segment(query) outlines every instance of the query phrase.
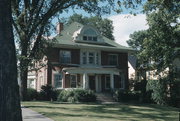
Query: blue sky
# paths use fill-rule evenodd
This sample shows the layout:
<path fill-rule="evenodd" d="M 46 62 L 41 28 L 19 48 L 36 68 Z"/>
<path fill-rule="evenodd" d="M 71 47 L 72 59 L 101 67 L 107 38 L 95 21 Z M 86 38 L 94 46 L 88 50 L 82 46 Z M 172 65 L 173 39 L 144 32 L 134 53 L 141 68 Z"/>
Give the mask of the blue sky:
<path fill-rule="evenodd" d="M 106 18 L 107 18 L 113 21 L 114 30 L 113 34 L 115 38 L 115 41 L 120 44 L 126 46 L 128 46 L 126 42 L 129 38 L 129 35 L 133 33 L 134 31 L 143 30 L 147 29 L 148 28 L 146 20 L 146 16 L 145 15 L 140 13 L 135 16 L 129 14 L 130 10 L 124 9 L 123 8 L 123 12 L 119 14 L 115 13 L 117 12 L 112 12 L 112 13 L 108 15 L 104 15 L 101 17 Z M 60 15 L 60 17 L 68 18 L 68 17 L 73 15 L 74 13 L 81 14 L 84 16 L 92 16 L 92 15 L 87 13 L 82 10 L 75 10 L 75 12 L 72 12 L 74 11 L 70 9 L 68 12 L 65 12 Z M 57 23 L 57 19 L 56 19 L 52 21 L 54 22 L 52 23 Z M 135 11 L 138 12 L 142 9 L 140 8 Z"/>

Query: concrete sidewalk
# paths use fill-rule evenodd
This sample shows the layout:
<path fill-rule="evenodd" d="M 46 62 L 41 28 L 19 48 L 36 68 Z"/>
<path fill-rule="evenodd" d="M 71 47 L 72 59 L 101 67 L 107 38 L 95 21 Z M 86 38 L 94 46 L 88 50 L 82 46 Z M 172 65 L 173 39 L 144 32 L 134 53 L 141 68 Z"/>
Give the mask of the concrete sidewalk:
<path fill-rule="evenodd" d="M 53 120 L 44 116 L 43 115 L 36 112 L 28 108 L 23 107 L 21 108 L 22 110 L 23 121 L 53 121 Z"/>

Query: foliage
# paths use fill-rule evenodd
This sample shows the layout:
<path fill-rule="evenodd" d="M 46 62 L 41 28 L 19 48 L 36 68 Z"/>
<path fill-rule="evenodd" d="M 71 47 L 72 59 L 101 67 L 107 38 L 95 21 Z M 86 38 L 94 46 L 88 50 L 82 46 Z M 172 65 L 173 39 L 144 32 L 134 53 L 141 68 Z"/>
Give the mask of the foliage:
<path fill-rule="evenodd" d="M 165 81 L 166 80 L 161 79 L 159 80 L 148 80 L 147 83 L 147 90 L 150 91 L 152 90 L 152 95 L 151 95 L 154 102 L 156 102 L 158 104 L 163 105 L 167 103 L 167 85 Z"/>
<path fill-rule="evenodd" d="M 57 95 L 58 91 L 54 90 L 52 86 L 50 85 L 45 85 L 41 87 L 41 91 L 39 93 L 39 98 L 38 96 L 39 100 L 49 101 L 58 99 L 57 98 Z"/>
<path fill-rule="evenodd" d="M 78 89 L 72 89 L 70 90 L 63 90 L 59 95 L 57 100 L 61 102 L 92 102 L 96 101 L 96 97 L 94 92 L 90 90 Z"/>
<path fill-rule="evenodd" d="M 74 22 L 78 22 L 84 25 L 91 25 L 97 28 L 100 33 L 104 36 L 112 40 L 114 40 L 113 31 L 113 27 L 112 23 L 113 25 L 112 21 L 106 18 L 103 18 L 99 16 L 85 17 L 84 17 L 80 14 L 74 14 L 72 17 L 71 15 L 67 22 L 67 24 L 70 24 Z"/>
<path fill-rule="evenodd" d="M 27 91 L 27 101 L 36 100 L 37 100 L 38 96 L 38 92 L 34 89 L 32 88 L 28 88 Z"/>
<path fill-rule="evenodd" d="M 113 94 L 113 98 L 117 101 L 122 102 L 139 102 L 140 96 L 140 92 L 139 91 L 135 91 L 121 90 L 114 90 Z"/>
<path fill-rule="evenodd" d="M 179 107 L 180 109 L 180 79 L 175 79 L 177 80 L 174 80 L 172 84 L 171 97 L 169 101 L 169 104 L 172 106 Z"/>

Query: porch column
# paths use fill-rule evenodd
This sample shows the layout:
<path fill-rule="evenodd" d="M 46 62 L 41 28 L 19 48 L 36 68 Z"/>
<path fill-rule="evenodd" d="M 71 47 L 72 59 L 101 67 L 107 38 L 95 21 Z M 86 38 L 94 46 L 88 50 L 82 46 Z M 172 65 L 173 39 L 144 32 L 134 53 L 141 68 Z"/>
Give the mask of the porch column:
<path fill-rule="evenodd" d="M 112 72 L 110 75 L 110 85 L 111 89 L 114 89 L 114 74 Z"/>
<path fill-rule="evenodd" d="M 98 75 L 95 75 L 95 83 L 96 87 L 94 88 L 96 88 L 96 92 L 99 92 L 99 88 L 97 87 L 99 87 L 98 82 Z"/>
<path fill-rule="evenodd" d="M 88 89 L 89 86 L 88 83 L 87 73 L 84 73 L 83 76 L 83 89 Z"/>

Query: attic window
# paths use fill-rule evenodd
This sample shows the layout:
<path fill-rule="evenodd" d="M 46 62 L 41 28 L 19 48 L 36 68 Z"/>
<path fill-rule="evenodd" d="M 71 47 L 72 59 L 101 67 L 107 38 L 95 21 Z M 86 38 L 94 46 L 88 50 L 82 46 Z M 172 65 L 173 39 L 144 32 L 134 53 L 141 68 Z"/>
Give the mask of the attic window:
<path fill-rule="evenodd" d="M 86 29 L 83 34 L 84 35 L 83 38 L 84 41 L 97 41 L 97 35 L 96 31 L 92 30 L 94 29 L 88 28 L 90 29 Z"/>

